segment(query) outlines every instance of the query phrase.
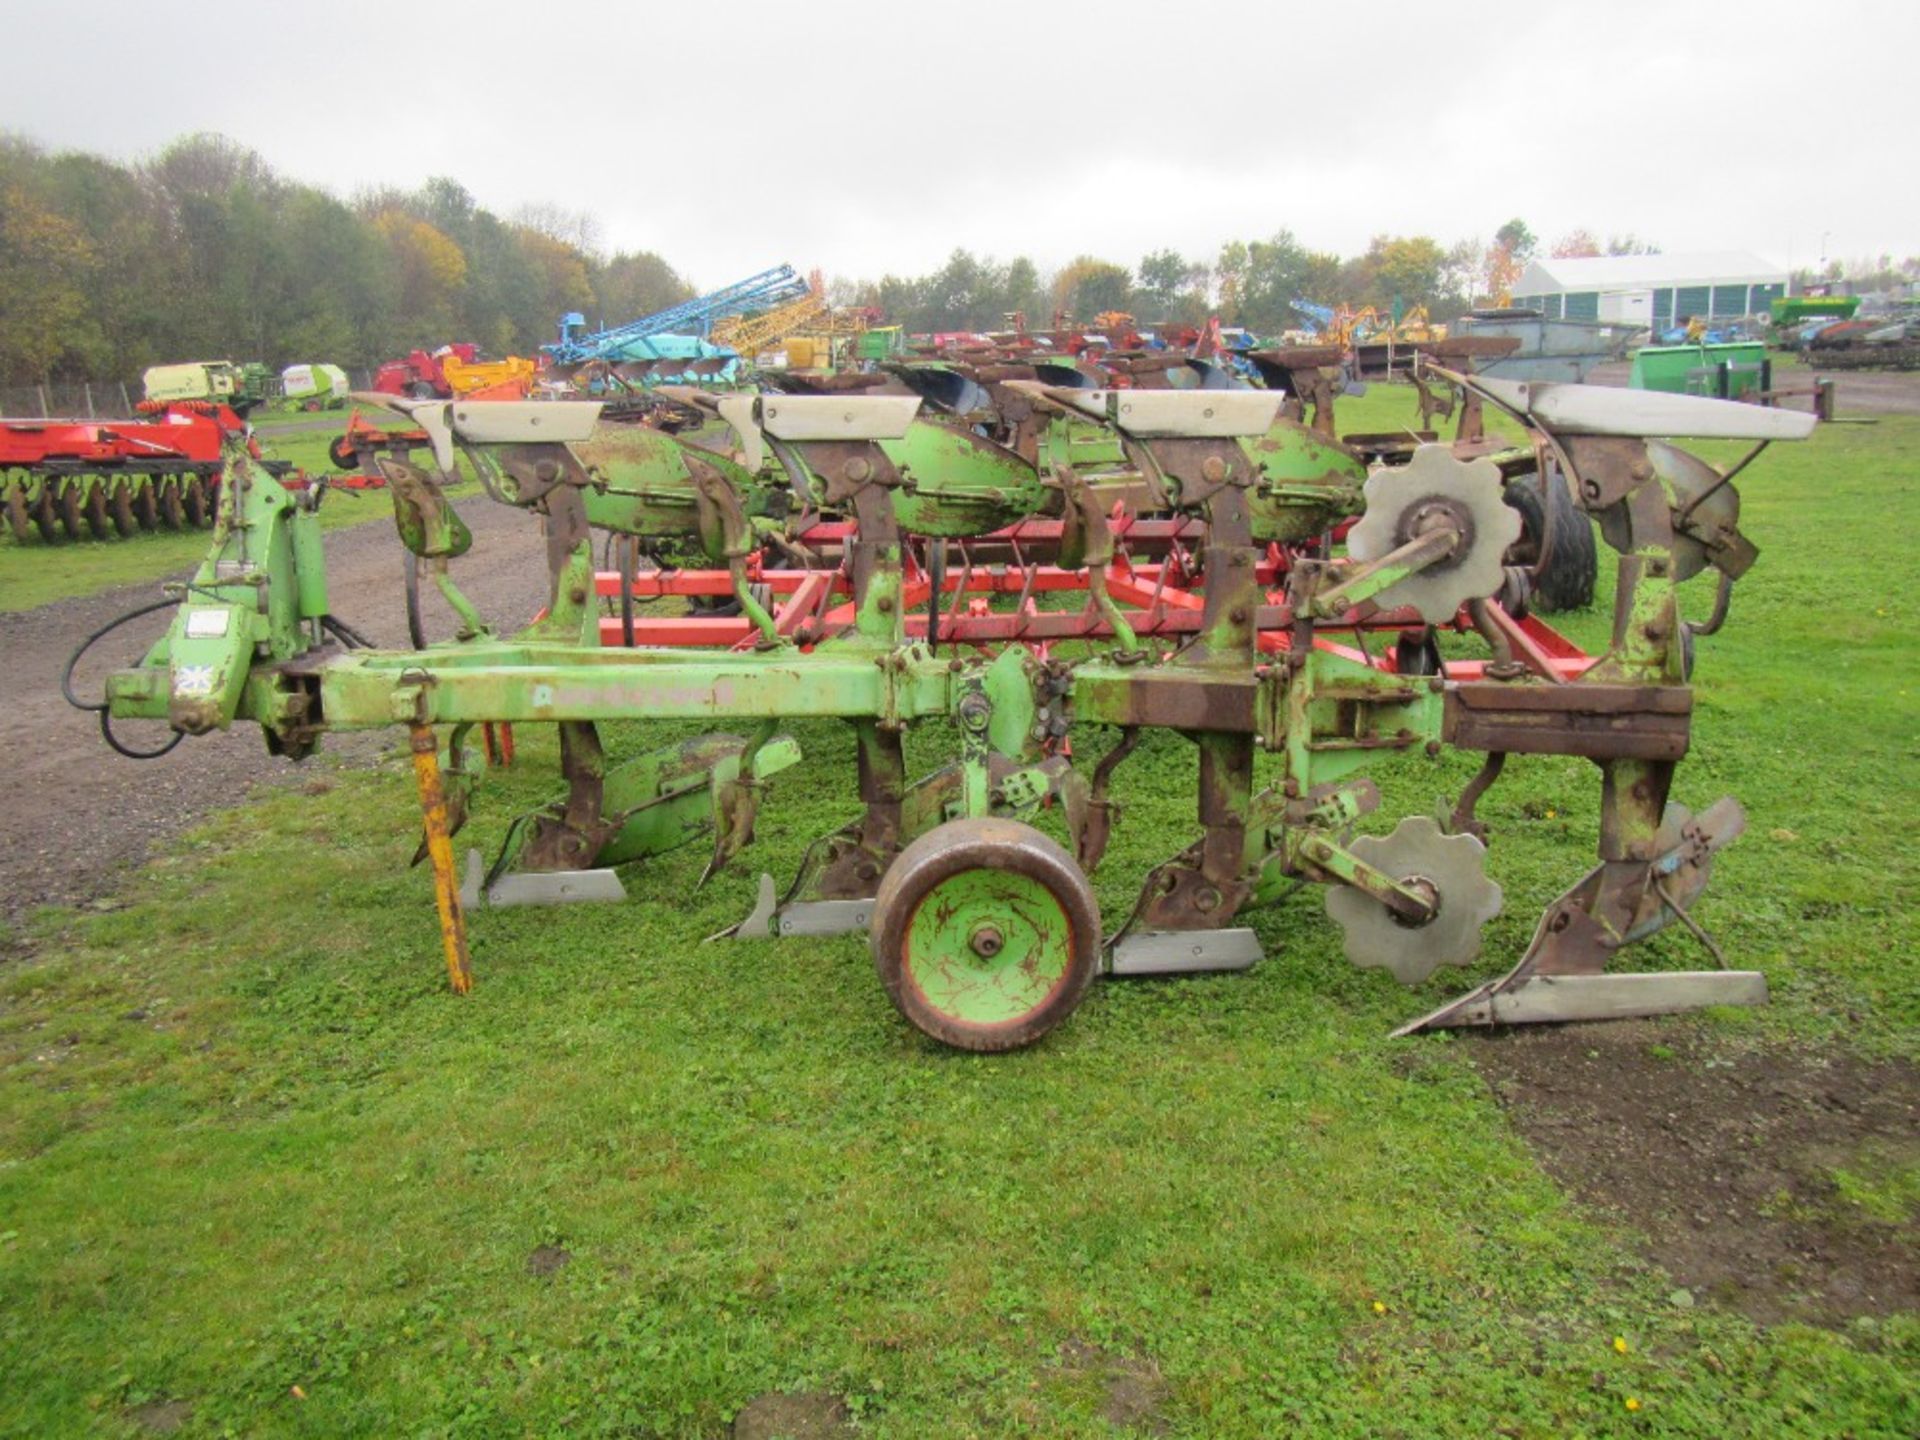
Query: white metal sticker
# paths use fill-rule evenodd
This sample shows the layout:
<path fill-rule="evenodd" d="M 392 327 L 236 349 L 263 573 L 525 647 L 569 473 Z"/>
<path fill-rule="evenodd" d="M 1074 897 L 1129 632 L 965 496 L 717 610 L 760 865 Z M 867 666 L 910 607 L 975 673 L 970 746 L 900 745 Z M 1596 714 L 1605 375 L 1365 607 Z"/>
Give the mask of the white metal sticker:
<path fill-rule="evenodd" d="M 196 608 L 187 612 L 186 633 L 189 638 L 215 638 L 225 636 L 228 632 L 231 613 L 228 609 Z"/>

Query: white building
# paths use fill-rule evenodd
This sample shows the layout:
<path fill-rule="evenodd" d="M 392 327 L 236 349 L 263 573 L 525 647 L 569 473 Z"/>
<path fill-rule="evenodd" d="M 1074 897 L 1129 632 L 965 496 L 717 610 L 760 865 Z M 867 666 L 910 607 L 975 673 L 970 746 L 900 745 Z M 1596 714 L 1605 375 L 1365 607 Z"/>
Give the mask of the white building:
<path fill-rule="evenodd" d="M 1788 272 L 1747 251 L 1534 259 L 1512 289 L 1513 305 L 1540 309 L 1548 317 L 1650 326 L 1657 332 L 1693 317 L 1727 319 L 1767 312 L 1771 300 L 1787 294 Z"/>

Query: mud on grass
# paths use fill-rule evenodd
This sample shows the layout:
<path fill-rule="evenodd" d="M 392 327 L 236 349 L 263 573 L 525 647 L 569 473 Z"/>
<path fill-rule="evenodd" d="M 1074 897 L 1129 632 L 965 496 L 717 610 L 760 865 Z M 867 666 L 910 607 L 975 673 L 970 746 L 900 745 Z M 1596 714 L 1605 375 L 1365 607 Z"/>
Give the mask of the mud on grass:
<path fill-rule="evenodd" d="M 1761 1324 L 1795 1321 L 1842 1326 L 1856 1317 L 1886 1317 L 1920 1309 L 1920 1070 L 1904 1059 L 1872 1065 L 1843 1052 L 1740 1044 L 1710 1029 L 1678 1023 L 1631 1022 L 1516 1031 L 1479 1038 L 1471 1054 L 1503 1106 L 1551 1175 L 1641 1243 L 1690 1298 L 1732 1306 Z"/>

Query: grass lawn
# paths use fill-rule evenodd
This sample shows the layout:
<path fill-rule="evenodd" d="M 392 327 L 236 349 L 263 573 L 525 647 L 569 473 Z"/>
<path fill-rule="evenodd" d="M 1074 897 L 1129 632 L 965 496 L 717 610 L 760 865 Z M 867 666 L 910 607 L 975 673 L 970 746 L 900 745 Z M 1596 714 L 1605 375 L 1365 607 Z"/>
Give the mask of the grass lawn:
<path fill-rule="evenodd" d="M 628 905 L 481 913 L 472 919 L 478 989 L 464 1001 L 446 993 L 426 874 L 406 869 L 418 822 L 405 761 L 314 778 L 222 815 L 128 881 L 123 909 L 39 915 L 0 996 L 0 1432 L 132 1434 L 177 1420 L 180 1434 L 714 1436 L 764 1392 L 832 1392 L 870 1435 L 1546 1436 L 1909 1436 L 1920 1428 L 1920 1324 L 1913 1315 L 1762 1329 L 1716 1303 L 1674 1304 L 1674 1283 L 1553 1184 L 1490 1097 L 1473 1062 L 1480 1036 L 1387 1040 L 1388 1029 L 1512 961 L 1546 901 L 1592 862 L 1598 781 L 1584 761 L 1519 758 L 1482 806 L 1506 903 L 1476 972 L 1443 975 L 1418 994 L 1348 965 L 1314 890 L 1253 916 L 1270 958 L 1246 975 L 1101 985 L 1067 1026 L 1031 1052 L 984 1058 L 937 1049 L 895 1017 L 860 938 L 701 944 L 750 905 L 756 867 L 788 874 L 809 838 L 853 816 L 851 737 L 818 723 L 795 728 L 809 760 L 776 780 L 752 851 L 702 890 L 693 849 L 632 872 Z M 1739 481 L 1762 560 L 1738 588 L 1726 630 L 1701 644 L 1695 749 L 1678 790 L 1696 808 L 1731 790 L 1753 817 L 1698 909 L 1735 962 L 1768 972 L 1772 1007 L 1693 1020 L 1725 1048 L 1844 1046 L 1876 1058 L 1916 1056 L 1916 590 L 1899 579 L 1919 518 L 1920 420 L 1888 420 L 1773 449 Z M 1144 870 L 1191 838 L 1194 762 L 1184 741 L 1156 734 L 1115 781 L 1127 809 L 1097 880 L 1109 926 L 1124 917 Z M 492 776 L 462 846 L 496 844 L 512 814 L 556 788 L 552 739 L 527 725 L 516 770 Z M 1386 767 L 1379 830 L 1460 787 L 1470 756 Z M 1913 1156 L 1892 1157 L 1862 1190 L 1878 1218 L 1913 1223 Z M 1695 968 L 1698 947 L 1672 931 L 1636 949 L 1632 968 Z M 1377 393 L 1342 417 L 1355 430 L 1405 418 L 1405 392 Z M 1598 643 L 1611 584 L 1569 630 Z M 910 753 L 927 766 L 949 753 L 947 735 L 924 730 Z M 668 737 L 612 726 L 609 749 Z"/>
<path fill-rule="evenodd" d="M 72 540 L 48 545 L 37 539 L 20 543 L 8 533 L 0 536 L 0 611 L 27 610 L 56 600 L 153 579 L 191 569 L 206 555 L 211 528 L 198 530 L 137 532 L 125 538 Z M 287 460 L 312 474 L 335 473 L 326 448 L 345 429 L 345 414 L 329 417 L 301 416 L 278 427 L 265 423 L 256 428 L 266 458 Z M 319 512 L 323 528 L 335 529 L 393 517 L 391 505 L 383 492 L 331 491 Z M 303 428 L 317 418 L 333 420 L 327 428 Z"/>

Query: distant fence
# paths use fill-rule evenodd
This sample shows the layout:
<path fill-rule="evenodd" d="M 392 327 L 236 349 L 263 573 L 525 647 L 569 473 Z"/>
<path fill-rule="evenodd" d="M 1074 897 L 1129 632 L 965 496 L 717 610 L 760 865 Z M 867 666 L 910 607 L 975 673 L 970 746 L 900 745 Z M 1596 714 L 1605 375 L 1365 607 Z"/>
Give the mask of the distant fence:
<path fill-rule="evenodd" d="M 135 406 L 144 393 L 138 380 L 130 382 L 64 383 L 29 386 L 0 387 L 0 416 L 11 418 L 70 417 L 93 418 L 126 418 L 133 415 Z"/>
<path fill-rule="evenodd" d="M 137 378 L 123 381 L 82 382 L 60 382 L 41 385 L 0 386 L 0 418 L 131 418 L 144 394 L 142 382 Z M 358 390 L 371 388 L 373 370 L 348 370 L 350 388 Z"/>

